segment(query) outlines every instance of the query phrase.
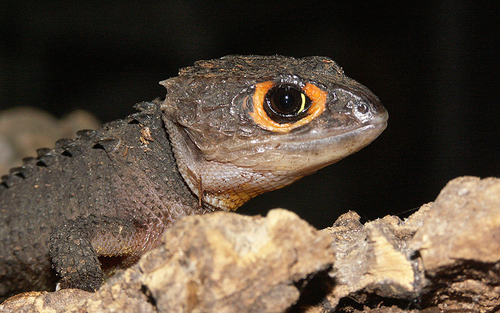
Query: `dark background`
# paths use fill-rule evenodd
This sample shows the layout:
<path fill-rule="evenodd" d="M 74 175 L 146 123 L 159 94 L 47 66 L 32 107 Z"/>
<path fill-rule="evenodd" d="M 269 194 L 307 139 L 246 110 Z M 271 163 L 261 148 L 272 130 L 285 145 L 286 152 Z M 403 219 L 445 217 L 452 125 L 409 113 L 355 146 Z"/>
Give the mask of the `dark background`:
<path fill-rule="evenodd" d="M 132 104 L 165 96 L 165 91 L 157 82 L 175 75 L 178 68 L 191 65 L 195 60 L 215 58 L 228 54 L 279 54 L 292 56 L 325 55 L 337 61 L 349 76 L 368 86 L 382 101 L 390 113 L 389 127 L 374 143 L 360 152 L 285 189 L 257 197 L 240 210 L 246 214 L 265 213 L 270 208 L 283 207 L 294 211 L 317 227 L 329 226 L 343 212 L 353 209 L 369 220 L 389 214 L 407 215 L 424 203 L 433 201 L 448 180 L 461 175 L 500 176 L 500 111 L 499 38 L 500 2 L 446 1 L 377 2 L 361 1 L 261 1 L 257 2 L 213 1 L 12 1 L 0 2 L 0 109 L 23 105 L 38 107 L 60 116 L 79 108 L 90 111 L 104 121 L 123 117 L 133 112 Z"/>

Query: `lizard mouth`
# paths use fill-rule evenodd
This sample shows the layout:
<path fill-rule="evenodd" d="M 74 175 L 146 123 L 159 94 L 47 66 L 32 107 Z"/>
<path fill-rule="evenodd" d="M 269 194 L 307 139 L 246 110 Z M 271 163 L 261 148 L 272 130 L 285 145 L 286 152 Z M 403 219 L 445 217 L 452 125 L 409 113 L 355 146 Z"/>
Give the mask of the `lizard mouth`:
<path fill-rule="evenodd" d="M 372 134 L 376 134 L 372 140 L 376 138 L 379 134 L 383 132 L 387 126 L 387 117 L 384 116 L 371 121 L 368 123 L 361 124 L 353 127 L 320 131 L 312 130 L 306 133 L 294 135 L 295 134 L 290 134 L 290 136 L 284 136 L 276 141 L 293 145 L 294 144 L 308 144 L 312 146 L 318 145 L 320 146 L 324 143 L 341 138 L 344 136 L 349 136 L 353 134 L 365 134 L 368 138 Z"/>
<path fill-rule="evenodd" d="M 296 133 L 282 134 L 263 141 L 244 146 L 234 150 L 216 153 L 211 159 L 223 163 L 228 162 L 240 167 L 250 168 L 254 171 L 261 172 L 272 172 L 277 175 L 293 176 L 302 177 L 336 162 L 368 145 L 380 135 L 387 126 L 387 117 L 382 116 L 377 121 L 373 121 L 353 127 L 328 131 L 310 132 L 304 134 Z"/>
<path fill-rule="evenodd" d="M 265 161 L 255 165 L 254 170 L 259 170 L 266 171 L 271 170 L 282 174 L 291 175 L 296 175 L 300 173 L 308 174 L 336 162 L 353 153 L 358 151 L 369 144 L 379 136 L 387 126 L 387 121 L 380 121 L 379 123 L 362 125 L 354 129 L 346 130 L 342 132 L 337 131 L 321 134 L 308 134 L 308 136 L 301 136 L 299 141 L 298 138 L 282 138 L 274 147 L 274 149 L 268 149 L 267 153 L 267 157 L 268 162 Z M 272 159 L 273 151 L 279 150 L 282 157 L 278 159 Z M 263 155 L 260 159 L 262 160 L 267 159 Z"/>

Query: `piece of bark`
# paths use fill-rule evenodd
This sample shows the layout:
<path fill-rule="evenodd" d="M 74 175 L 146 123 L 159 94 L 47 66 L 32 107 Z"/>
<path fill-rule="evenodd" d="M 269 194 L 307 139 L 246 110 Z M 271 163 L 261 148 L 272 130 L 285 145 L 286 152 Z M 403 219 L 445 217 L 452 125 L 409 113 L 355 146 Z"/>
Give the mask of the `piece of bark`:
<path fill-rule="evenodd" d="M 334 238 L 334 245 L 336 253 L 336 259 L 331 274 L 335 279 L 335 284 L 331 291 L 326 297 L 327 301 L 310 308 L 309 312 L 326 312 L 328 307 L 345 308 L 350 307 L 349 302 L 345 304 L 340 303 L 342 299 L 352 299 L 355 304 L 352 310 L 361 307 L 366 312 L 370 305 L 384 303 L 383 299 L 408 300 L 417 297 L 418 284 L 416 280 L 415 263 L 410 256 L 413 252 L 407 248 L 407 241 L 412 238 L 429 209 L 429 205 L 424 205 L 419 211 L 404 221 L 394 216 L 388 216 L 362 225 L 359 221 L 360 217 L 357 213 L 351 211 L 341 216 L 332 227 L 324 230 Z M 389 306 L 386 312 L 399 312 Z"/>
<path fill-rule="evenodd" d="M 434 203 L 426 204 L 406 220 L 391 215 L 362 225 L 356 212 L 349 212 L 341 216 L 331 228 L 317 231 L 293 214 L 284 210 L 272 210 L 266 218 L 241 216 L 233 213 L 220 213 L 185 218 L 166 231 L 163 244 L 143 257 L 137 265 L 112 277 L 96 294 L 75 290 L 64 290 L 53 293 L 28 293 L 10 299 L 0 306 L 1 312 L 225 312 L 422 312 L 426 313 L 449 312 L 500 312 L 500 179 L 490 178 L 461 177 L 451 181 L 442 191 Z"/>
<path fill-rule="evenodd" d="M 441 312 L 498 312 L 500 308 L 500 179 L 492 178 L 460 177 L 449 182 L 434 203 L 425 205 L 417 212 L 404 221 L 394 216 L 388 216 L 361 226 L 358 215 L 352 212 L 346 213 L 328 230 L 335 239 L 336 259 L 333 269 L 337 279 L 336 284 L 327 298 L 337 311 L 367 311 L 377 307 L 389 310 L 390 306 L 395 303 L 409 312 L 413 309 Z M 319 307 L 325 307 L 323 302 Z"/>
<path fill-rule="evenodd" d="M 141 260 L 139 264 L 142 272 L 146 273 L 143 280 L 144 285 L 150 290 L 159 310 L 166 312 L 283 312 L 298 301 L 300 294 L 297 284 L 305 282 L 316 274 L 330 267 L 334 261 L 333 252 L 330 248 L 332 241 L 328 236 L 317 231 L 293 213 L 283 210 L 272 210 L 266 218 L 241 216 L 234 214 L 215 213 L 210 216 L 204 216 L 185 220 L 181 227 L 173 227 L 166 235 L 166 244 Z M 208 227 L 197 227 L 203 222 Z M 195 227 L 197 232 L 186 232 Z"/>
<path fill-rule="evenodd" d="M 500 184 L 498 179 L 494 178 L 481 179 L 473 177 L 463 177 L 454 180 L 448 184 L 436 200 L 423 225 L 411 242 L 412 249 L 419 250 L 427 273 L 434 276 L 442 267 L 455 264 L 459 260 L 478 260 L 488 263 L 497 262 L 500 258 Z"/>
<path fill-rule="evenodd" d="M 461 177 L 453 180 L 444 188 L 429 211 L 423 225 L 409 243 L 410 248 L 418 252 L 428 280 L 427 288 L 436 290 L 423 296 L 426 302 L 439 304 L 440 308 L 478 311 L 476 312 L 498 312 L 500 308 L 500 179 L 494 178 Z"/>
<path fill-rule="evenodd" d="M 334 262 L 331 237 L 316 230 L 292 212 L 277 209 L 270 211 L 266 218 L 242 216 L 234 213 L 219 212 L 203 216 L 191 216 L 180 221 L 165 232 L 162 245 L 144 256 L 137 265 L 116 275 L 95 294 L 86 293 L 89 297 L 82 300 L 66 301 L 66 307 L 62 310 L 47 300 L 47 293 L 23 295 L 9 300 L 0 307 L 4 312 L 77 312 L 81 310 L 97 312 L 284 312 L 298 302 L 301 292 L 316 275 L 327 271 Z M 63 290 L 64 293 L 82 293 L 78 290 Z"/>

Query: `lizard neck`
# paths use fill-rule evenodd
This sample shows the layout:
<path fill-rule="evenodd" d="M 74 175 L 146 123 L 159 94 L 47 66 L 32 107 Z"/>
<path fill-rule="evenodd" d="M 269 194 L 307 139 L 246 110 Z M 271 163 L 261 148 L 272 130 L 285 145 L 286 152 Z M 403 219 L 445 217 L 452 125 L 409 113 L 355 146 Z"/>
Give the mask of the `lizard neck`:
<path fill-rule="evenodd" d="M 185 180 L 181 175 L 181 171 L 175 158 L 172 145 L 165 130 L 165 126 L 161 118 L 162 114 L 156 102 L 152 113 L 153 118 L 141 120 L 137 125 L 140 130 L 140 136 L 139 140 L 133 139 L 134 143 L 142 143 L 131 152 L 139 154 L 134 159 L 138 161 L 136 165 L 142 167 L 140 173 L 144 173 L 145 177 L 151 185 L 149 190 L 154 190 L 154 198 L 158 198 L 162 204 L 163 218 L 165 224 L 169 224 L 186 215 L 201 214 L 214 211 L 216 208 L 212 206 L 200 203 L 198 196 L 194 193 Z"/>

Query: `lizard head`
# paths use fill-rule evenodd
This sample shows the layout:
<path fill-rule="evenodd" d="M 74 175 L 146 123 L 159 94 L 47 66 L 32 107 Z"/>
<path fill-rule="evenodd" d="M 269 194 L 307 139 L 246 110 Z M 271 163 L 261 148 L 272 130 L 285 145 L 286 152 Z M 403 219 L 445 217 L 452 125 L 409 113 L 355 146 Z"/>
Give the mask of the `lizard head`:
<path fill-rule="evenodd" d="M 180 172 L 191 189 L 206 205 L 225 210 L 233 210 L 260 193 L 284 187 L 359 150 L 370 143 L 385 129 L 388 115 L 376 96 L 364 86 L 345 76 L 341 68 L 331 59 L 324 57 L 295 58 L 279 56 L 227 56 L 220 59 L 196 62 L 194 66 L 180 70 L 179 76 L 161 82 L 169 91 L 161 106 L 166 127 L 168 131 Z"/>

